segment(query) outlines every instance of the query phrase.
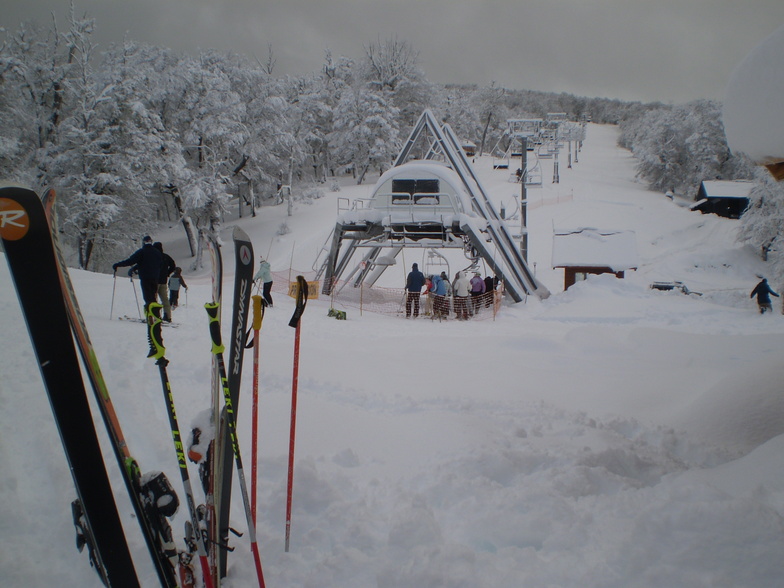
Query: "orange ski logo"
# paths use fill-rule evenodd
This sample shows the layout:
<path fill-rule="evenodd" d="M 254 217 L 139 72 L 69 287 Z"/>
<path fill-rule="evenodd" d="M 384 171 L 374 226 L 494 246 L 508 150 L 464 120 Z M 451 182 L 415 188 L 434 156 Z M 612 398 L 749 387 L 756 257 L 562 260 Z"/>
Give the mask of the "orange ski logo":
<path fill-rule="evenodd" d="M 0 198 L 0 237 L 5 240 L 10 241 L 15 241 L 21 239 L 27 234 L 29 227 L 29 218 L 27 212 L 22 208 L 20 204 L 14 200 L 6 198 Z"/>

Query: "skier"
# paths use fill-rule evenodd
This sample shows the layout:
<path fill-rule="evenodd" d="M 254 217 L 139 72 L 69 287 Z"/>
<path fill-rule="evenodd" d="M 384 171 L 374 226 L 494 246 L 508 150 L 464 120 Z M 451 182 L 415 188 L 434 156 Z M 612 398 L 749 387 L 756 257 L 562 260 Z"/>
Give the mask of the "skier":
<path fill-rule="evenodd" d="M 753 298 L 756 294 L 760 314 L 764 314 L 767 311 L 772 311 L 772 304 L 769 295 L 771 294 L 779 298 L 779 294 L 773 291 L 768 284 L 766 279 L 764 277 L 755 287 L 750 294 L 750 298 Z"/>
<path fill-rule="evenodd" d="M 493 294 L 496 284 L 496 280 L 492 277 L 488 275 L 484 278 L 485 288 L 485 307 L 489 308 L 493 302 Z"/>
<path fill-rule="evenodd" d="M 455 300 L 455 312 L 458 320 L 468 320 L 469 316 L 468 309 L 468 299 L 470 292 L 470 283 L 465 273 L 463 272 L 457 272 L 453 285 Z"/>
<path fill-rule="evenodd" d="M 129 258 L 114 264 L 112 267 L 115 273 L 119 267 L 132 266 L 137 266 L 140 280 L 143 297 L 145 304 L 145 311 L 150 303 L 156 301 L 156 296 L 158 288 L 158 279 L 163 261 L 163 253 L 154 247 L 150 236 L 143 237 L 143 246 L 132 254 Z"/>
<path fill-rule="evenodd" d="M 472 310 L 474 315 L 478 313 L 482 300 L 482 296 L 485 292 L 485 283 L 479 272 L 475 272 L 474 277 L 470 279 L 472 302 Z"/>
<path fill-rule="evenodd" d="M 418 268 L 418 263 L 412 264 L 412 271 L 408 274 L 405 289 L 407 291 L 406 302 L 406 318 L 411 318 L 412 306 L 413 304 L 413 315 L 416 319 L 419 315 L 421 290 L 425 283 L 425 276 Z"/>
<path fill-rule="evenodd" d="M 163 306 L 164 315 L 161 319 L 165 322 L 171 322 L 171 305 L 168 294 L 168 279 L 176 267 L 176 264 L 173 259 L 163 251 L 162 243 L 156 242 L 152 245 L 162 253 L 162 261 L 159 272 L 157 283 L 157 293 Z"/>
<path fill-rule="evenodd" d="M 445 286 L 446 291 L 444 303 L 445 315 L 448 316 L 451 308 L 453 306 L 452 302 L 454 294 L 452 284 L 447 275 L 445 271 L 442 271 L 440 275 L 443 282 Z"/>
<path fill-rule="evenodd" d="M 253 279 L 254 282 L 261 280 L 263 285 L 262 292 L 262 296 L 267 306 L 272 308 L 273 304 L 273 300 L 271 296 L 271 289 L 273 281 L 269 262 L 265 260 L 262 255 L 258 272 L 256 274 Z"/>
<path fill-rule="evenodd" d="M 180 286 L 187 290 L 188 288 L 181 273 L 182 269 L 179 267 L 175 267 L 174 272 L 170 278 L 168 283 L 169 287 L 169 299 L 172 309 L 177 308 L 178 304 Z"/>
<path fill-rule="evenodd" d="M 446 318 L 448 314 L 446 308 L 446 284 L 440 275 L 435 274 L 430 276 L 431 284 L 430 293 L 432 293 L 434 297 L 433 308 L 434 313 L 433 318 Z"/>

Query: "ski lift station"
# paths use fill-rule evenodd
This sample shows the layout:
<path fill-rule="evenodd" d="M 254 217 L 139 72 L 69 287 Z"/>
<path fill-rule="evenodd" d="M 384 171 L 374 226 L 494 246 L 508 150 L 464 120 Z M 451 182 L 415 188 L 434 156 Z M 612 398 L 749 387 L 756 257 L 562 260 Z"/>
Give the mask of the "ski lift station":
<path fill-rule="evenodd" d="M 393 166 L 380 177 L 369 200 L 355 202 L 353 208 L 339 214 L 334 229 L 324 248 L 329 253 L 318 271 L 317 279 L 323 279 L 322 293 L 330 294 L 338 280 L 353 281 L 353 287 L 372 286 L 389 266 L 396 264 L 395 258 L 405 249 L 428 249 L 430 257 L 444 258 L 437 250 L 450 249 L 462 250 L 466 260 L 467 271 L 477 268 L 480 260 L 504 282 L 504 290 L 517 303 L 530 294 L 545 299 L 550 293 L 532 274 L 505 223 L 496 212 L 474 172 L 461 143 L 448 125 L 439 126 L 430 111 L 426 110 L 419 119 Z"/>

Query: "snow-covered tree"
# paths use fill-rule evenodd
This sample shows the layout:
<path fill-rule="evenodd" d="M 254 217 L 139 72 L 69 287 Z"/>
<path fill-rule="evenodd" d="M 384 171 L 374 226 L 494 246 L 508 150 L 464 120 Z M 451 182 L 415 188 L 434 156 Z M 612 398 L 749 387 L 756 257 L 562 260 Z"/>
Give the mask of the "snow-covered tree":
<path fill-rule="evenodd" d="M 54 21 L 50 29 L 23 23 L 15 33 L 7 35 L 0 54 L 0 103 L 3 107 L 0 111 L 0 137 L 0 161 L 11 167 L 7 171 L 19 181 L 34 186 L 42 187 L 49 185 L 50 177 L 46 174 L 48 150 L 58 142 L 57 131 L 66 107 L 63 98 L 72 58 Z"/>
<path fill-rule="evenodd" d="M 434 106 L 434 98 L 432 88 L 419 66 L 419 52 L 407 41 L 393 36 L 386 40 L 368 44 L 365 48 L 365 55 L 361 67 L 363 78 L 371 89 L 382 93 L 386 96 L 386 100 L 398 109 L 396 117 L 401 118 L 400 127 L 409 128 L 415 124 L 423 110 Z"/>
<path fill-rule="evenodd" d="M 784 282 L 784 183 L 776 182 L 768 172 L 761 168 L 756 168 L 755 173 L 756 186 L 749 194 L 750 204 L 740 219 L 741 228 L 738 234 L 738 241 L 751 245 L 760 252 L 761 256 L 771 263 L 773 277 L 778 284 Z"/>
<path fill-rule="evenodd" d="M 361 184 L 367 172 L 372 165 L 377 165 L 381 171 L 390 164 L 399 150 L 399 133 L 395 120 L 397 109 L 389 104 L 381 93 L 361 87 L 347 89 L 343 93 L 334 113 L 334 127 L 330 140 L 336 162 L 340 165 L 353 165 L 357 173 L 357 183 Z"/>
<path fill-rule="evenodd" d="M 670 190 L 684 194 L 694 194 L 701 181 L 708 179 L 731 179 L 728 170 L 734 169 L 721 122 L 719 105 L 714 101 L 698 100 L 687 104 L 668 108 L 649 109 L 640 119 L 626 124 L 621 140 L 623 145 L 631 149 L 638 161 L 638 176 L 647 181 L 652 189 L 663 191 Z"/>
<path fill-rule="evenodd" d="M 166 127 L 177 135 L 191 174 L 190 184 L 177 187 L 184 206 L 184 213 L 190 214 L 198 228 L 217 232 L 225 209 L 231 196 L 231 175 L 237 161 L 237 154 L 246 142 L 248 134 L 245 105 L 241 98 L 232 88 L 232 81 L 225 72 L 228 58 L 213 52 L 205 52 L 198 59 L 182 58 L 168 74 L 172 83 L 164 104 L 165 110 L 163 119 Z"/>

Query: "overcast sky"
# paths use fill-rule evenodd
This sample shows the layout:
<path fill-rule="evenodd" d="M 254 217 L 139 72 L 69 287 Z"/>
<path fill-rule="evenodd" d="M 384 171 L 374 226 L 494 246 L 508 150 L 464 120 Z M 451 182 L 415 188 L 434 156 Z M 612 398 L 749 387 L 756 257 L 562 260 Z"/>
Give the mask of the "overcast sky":
<path fill-rule="evenodd" d="M 368 44 L 396 37 L 409 43 L 419 52 L 421 68 L 431 82 L 491 84 L 518 89 L 564 92 L 585 96 L 680 103 L 699 98 L 722 99 L 730 72 L 754 46 L 784 23 L 784 0 L 287 0 L 75 0 L 76 12 L 96 19 L 96 40 L 103 49 L 124 37 L 193 54 L 204 48 L 231 51 L 265 60 L 269 44 L 277 60 L 275 74 L 303 74 L 320 70 L 326 50 L 359 60 Z M 48 24 L 54 11 L 62 28 L 69 6 L 65 0 L 0 0 L 0 26 L 14 31 L 22 20 Z"/>

